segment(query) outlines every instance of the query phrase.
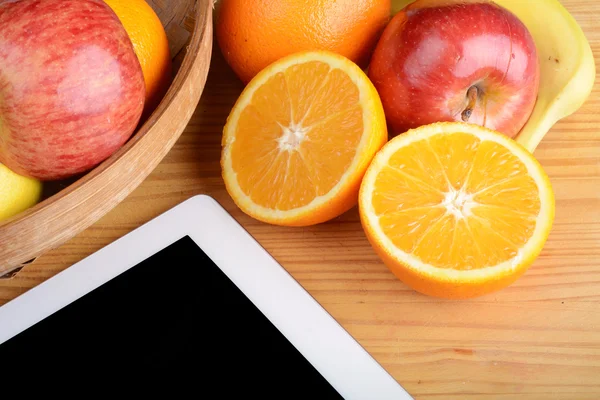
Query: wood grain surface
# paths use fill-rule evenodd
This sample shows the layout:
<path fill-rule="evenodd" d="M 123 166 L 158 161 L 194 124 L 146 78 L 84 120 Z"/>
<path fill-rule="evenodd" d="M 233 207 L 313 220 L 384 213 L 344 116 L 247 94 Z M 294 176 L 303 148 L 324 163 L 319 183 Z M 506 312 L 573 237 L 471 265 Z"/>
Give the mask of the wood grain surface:
<path fill-rule="evenodd" d="M 11 279 L 0 280 L 0 304 L 5 303 L 191 196 L 205 192 L 215 198 L 417 399 L 518 399 L 600 399 L 600 91 L 598 83 L 586 104 L 574 115 L 558 123 L 541 143 L 535 153 L 551 177 L 557 199 L 556 219 L 552 233 L 540 257 L 525 275 L 510 287 L 494 294 L 468 301 L 444 301 L 426 297 L 412 291 L 399 281 L 383 266 L 370 247 L 361 229 L 356 208 L 329 223 L 307 228 L 284 228 L 266 225 L 248 218 L 236 208 L 224 189 L 219 166 L 221 132 L 227 115 L 243 87 L 224 62 L 216 44 L 207 84 L 199 105 L 183 134 L 161 163 L 125 200 L 96 223 L 60 247 L 42 256 Z M 581 25 L 591 44 L 598 66 L 600 60 L 600 3 L 596 0 L 562 0 Z M 176 285 L 185 278 L 175 267 L 164 276 L 164 285 Z"/>

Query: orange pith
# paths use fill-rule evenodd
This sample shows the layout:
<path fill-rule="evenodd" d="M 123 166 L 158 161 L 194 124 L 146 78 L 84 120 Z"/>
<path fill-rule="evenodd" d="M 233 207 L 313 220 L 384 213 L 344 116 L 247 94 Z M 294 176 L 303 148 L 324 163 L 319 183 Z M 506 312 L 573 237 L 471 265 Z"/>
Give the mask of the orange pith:
<path fill-rule="evenodd" d="M 305 225 L 323 222 L 342 213 L 356 204 L 360 182 L 365 169 L 375 153 L 387 139 L 383 111 L 376 93 L 360 69 L 342 57 L 326 52 L 308 52 L 286 58 L 258 75 L 245 90 L 232 112 L 224 130 L 223 173 L 228 189 L 240 207 L 249 214 L 266 222 L 288 225 Z"/>
<path fill-rule="evenodd" d="M 253 201 L 265 207 L 287 210 L 303 206 L 332 189 L 354 158 L 357 146 L 363 133 L 362 111 L 358 103 L 358 92 L 348 77 L 340 71 L 330 71 L 327 65 L 317 60 L 290 69 L 271 78 L 255 95 L 254 102 L 241 114 L 238 132 L 240 139 L 234 143 L 232 150 L 233 166 L 238 173 L 238 182 Z M 313 97 L 323 105 L 307 110 L 304 106 L 313 102 L 292 106 L 288 93 L 287 80 L 292 85 L 302 80 L 298 75 L 304 75 L 315 83 L 329 74 L 328 82 L 319 88 L 310 88 L 306 95 L 306 99 Z M 340 88 L 339 102 L 327 104 L 328 98 L 318 93 L 335 89 Z M 261 98 L 264 92 L 268 92 L 267 98 L 274 97 L 281 100 L 268 105 L 268 99 Z M 335 162 L 320 166 L 320 160 L 327 160 L 335 156 Z M 284 178 L 294 181 L 294 185 L 282 185 Z M 342 124 L 346 125 L 344 130 L 335 129 Z M 339 142 L 345 142 L 348 146 L 338 147 Z M 331 139 L 331 144 L 320 138 Z M 255 157 L 254 162 L 246 157 Z M 329 120 L 326 115 L 333 115 Z M 289 128 L 282 130 L 281 126 Z M 249 166 L 258 168 L 243 168 Z"/>
<path fill-rule="evenodd" d="M 507 138 L 501 138 L 498 133 L 465 124 L 447 123 L 423 127 L 391 141 L 377 156 L 365 177 L 360 197 L 361 217 L 368 238 L 389 267 L 401 279 L 420 292 L 441 297 L 459 298 L 477 296 L 507 286 L 523 273 L 539 253 L 549 233 L 554 213 L 554 199 L 548 178 L 532 156 Z"/>

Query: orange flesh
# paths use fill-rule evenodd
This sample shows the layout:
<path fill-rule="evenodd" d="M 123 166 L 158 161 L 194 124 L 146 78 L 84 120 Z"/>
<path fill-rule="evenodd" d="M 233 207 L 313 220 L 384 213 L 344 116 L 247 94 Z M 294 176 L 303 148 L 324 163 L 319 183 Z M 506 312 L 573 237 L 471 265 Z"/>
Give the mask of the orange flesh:
<path fill-rule="evenodd" d="M 460 132 L 451 139 L 442 134 L 414 142 L 396 152 L 376 178 L 372 202 L 382 230 L 400 250 L 418 257 L 422 262 L 440 268 L 463 270 L 476 269 L 494 265 L 513 258 L 533 234 L 541 205 L 537 185 L 527 173 L 526 166 L 503 146 L 492 141 L 481 141 L 476 136 Z"/>
<path fill-rule="evenodd" d="M 274 75 L 254 93 L 250 103 L 242 112 L 238 121 L 231 151 L 232 168 L 237 174 L 237 181 L 241 189 L 255 204 L 268 208 L 286 211 L 310 204 L 316 197 L 327 194 L 339 181 L 354 159 L 364 130 L 362 108 L 359 102 L 359 90 L 345 72 L 318 61 L 312 61 L 293 66 Z"/>

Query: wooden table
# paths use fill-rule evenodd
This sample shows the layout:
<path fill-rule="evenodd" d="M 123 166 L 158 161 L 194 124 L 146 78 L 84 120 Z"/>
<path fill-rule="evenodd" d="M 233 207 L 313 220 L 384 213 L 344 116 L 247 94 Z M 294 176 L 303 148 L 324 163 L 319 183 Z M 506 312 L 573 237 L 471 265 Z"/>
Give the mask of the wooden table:
<path fill-rule="evenodd" d="M 600 89 L 596 86 L 589 100 L 576 114 L 558 123 L 540 145 L 535 154 L 549 173 L 557 196 L 557 210 L 554 228 L 545 248 L 535 264 L 518 282 L 503 291 L 470 301 L 451 302 L 425 297 L 410 290 L 390 273 L 372 251 L 361 229 L 356 208 L 332 222 L 313 227 L 289 229 L 262 224 L 243 215 L 233 204 L 224 188 L 219 167 L 221 129 L 229 112 L 242 87 L 215 48 L 207 85 L 199 105 L 184 134 L 156 170 L 122 203 L 94 225 L 62 246 L 42 256 L 11 279 L 0 280 L 0 304 L 5 303 L 189 197 L 203 192 L 214 197 L 417 399 L 600 399 Z M 562 0 L 584 29 L 600 67 L 600 6 L 596 0 Z M 164 285 L 177 285 L 178 280 L 186 278 L 174 270 L 164 275 Z"/>

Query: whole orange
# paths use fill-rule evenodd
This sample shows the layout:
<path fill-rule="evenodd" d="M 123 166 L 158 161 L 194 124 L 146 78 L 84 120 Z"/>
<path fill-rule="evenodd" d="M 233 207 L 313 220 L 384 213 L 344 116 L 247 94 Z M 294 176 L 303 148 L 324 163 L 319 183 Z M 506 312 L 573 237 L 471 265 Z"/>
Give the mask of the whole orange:
<path fill-rule="evenodd" d="M 216 19 L 216 37 L 224 57 L 233 70 L 243 82 L 247 83 L 262 69 L 281 58 L 296 52 L 315 50 L 328 50 L 346 57 L 363 67 L 368 64 L 372 51 L 391 16 L 391 0 L 277 0 L 221 0 L 218 4 L 218 15 Z"/>
<path fill-rule="evenodd" d="M 146 86 L 146 99 L 143 118 L 148 117 L 159 104 L 172 82 L 172 63 L 168 39 L 161 21 L 149 4 L 144 0 L 105 0 L 118 17 L 128 34 L 141 65 Z"/>

